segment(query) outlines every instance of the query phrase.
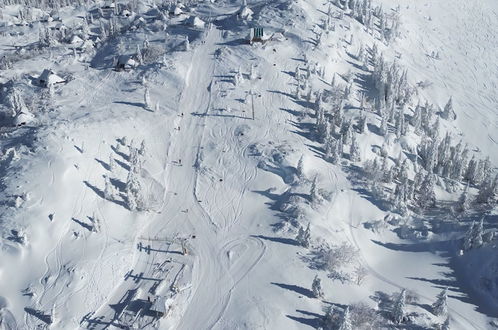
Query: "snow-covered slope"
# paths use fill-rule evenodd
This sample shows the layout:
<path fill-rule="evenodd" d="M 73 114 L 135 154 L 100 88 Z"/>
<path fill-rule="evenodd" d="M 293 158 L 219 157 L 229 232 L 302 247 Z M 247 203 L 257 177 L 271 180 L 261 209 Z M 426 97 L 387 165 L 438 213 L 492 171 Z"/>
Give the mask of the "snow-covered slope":
<path fill-rule="evenodd" d="M 490 329 L 497 326 L 496 252 L 498 123 L 496 36 L 498 5 L 490 0 L 475 5 L 463 0 L 407 3 L 395 0 L 364 1 L 220 1 L 183 2 L 58 2 L 28 7 L 11 0 L 2 6 L 2 94 L 1 160 L 0 325 L 6 329 L 94 329 L 117 328 L 170 329 L 447 329 Z M 263 41 L 246 42 L 252 27 L 264 27 Z M 44 68 L 54 71 L 46 87 L 40 76 Z"/>

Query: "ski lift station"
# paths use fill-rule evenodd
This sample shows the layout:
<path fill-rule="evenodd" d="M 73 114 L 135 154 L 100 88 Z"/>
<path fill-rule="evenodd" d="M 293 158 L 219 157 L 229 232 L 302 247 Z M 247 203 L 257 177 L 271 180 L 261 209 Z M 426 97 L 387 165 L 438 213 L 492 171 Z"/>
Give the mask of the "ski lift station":
<path fill-rule="evenodd" d="M 263 42 L 264 38 L 264 31 L 262 27 L 254 27 L 253 29 L 252 27 L 249 33 L 249 43 L 251 44 L 254 42 Z"/>

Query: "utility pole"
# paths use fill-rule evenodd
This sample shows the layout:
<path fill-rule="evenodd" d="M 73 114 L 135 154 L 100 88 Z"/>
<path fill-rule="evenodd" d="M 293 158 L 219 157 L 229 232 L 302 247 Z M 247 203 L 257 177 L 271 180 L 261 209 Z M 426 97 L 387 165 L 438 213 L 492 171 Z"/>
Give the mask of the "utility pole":
<path fill-rule="evenodd" d="M 255 120 L 255 115 L 254 100 L 254 94 L 252 90 L 250 91 L 251 97 L 252 113 L 252 120 Z"/>

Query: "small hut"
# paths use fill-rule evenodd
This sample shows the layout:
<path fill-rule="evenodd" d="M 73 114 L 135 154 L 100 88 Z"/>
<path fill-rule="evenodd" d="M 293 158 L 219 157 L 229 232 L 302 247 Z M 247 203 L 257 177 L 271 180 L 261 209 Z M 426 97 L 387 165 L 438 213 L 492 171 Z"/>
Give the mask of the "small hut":
<path fill-rule="evenodd" d="M 120 56 L 119 56 L 115 67 L 116 71 L 120 71 L 124 70 L 126 71 L 131 70 L 137 67 L 138 63 L 132 55 L 122 55 Z"/>
<path fill-rule="evenodd" d="M 58 84 L 66 82 L 65 80 L 56 74 L 52 70 L 48 69 L 45 69 L 39 77 L 38 79 L 38 83 L 43 87 L 49 87 Z"/>
<path fill-rule="evenodd" d="M 152 304 L 149 310 L 151 314 L 153 314 L 156 318 L 160 318 L 164 317 L 167 313 L 166 300 L 164 296 L 157 296 L 153 303 Z"/>
<path fill-rule="evenodd" d="M 196 16 L 189 16 L 191 17 L 187 18 L 186 23 L 190 26 L 198 28 L 202 28 L 201 29 L 205 27 L 205 23 L 203 20 Z"/>
<path fill-rule="evenodd" d="M 254 13 L 249 7 L 245 6 L 244 6 L 239 10 L 238 15 L 238 17 L 243 20 L 249 21 L 252 20 L 252 17 Z"/>
<path fill-rule="evenodd" d="M 30 113 L 26 111 L 22 111 L 16 115 L 13 120 L 14 126 L 22 126 L 27 124 L 33 120 L 34 118 L 34 116 Z"/>

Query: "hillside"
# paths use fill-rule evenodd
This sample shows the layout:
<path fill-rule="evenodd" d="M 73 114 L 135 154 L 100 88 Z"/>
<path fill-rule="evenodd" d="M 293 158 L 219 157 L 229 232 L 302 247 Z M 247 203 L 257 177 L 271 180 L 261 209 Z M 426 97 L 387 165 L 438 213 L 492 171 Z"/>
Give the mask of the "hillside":
<path fill-rule="evenodd" d="M 498 329 L 497 247 L 498 159 L 498 44 L 493 31 L 498 30 L 498 2 L 483 0 L 477 5 L 463 0 L 409 3 L 397 0 L 164 1 L 44 1 L 6 0 L 1 3 L 0 118 L 1 215 L 0 220 L 0 328 L 5 329 L 393 329 Z M 248 41 L 253 27 L 263 27 L 262 40 Z"/>

